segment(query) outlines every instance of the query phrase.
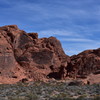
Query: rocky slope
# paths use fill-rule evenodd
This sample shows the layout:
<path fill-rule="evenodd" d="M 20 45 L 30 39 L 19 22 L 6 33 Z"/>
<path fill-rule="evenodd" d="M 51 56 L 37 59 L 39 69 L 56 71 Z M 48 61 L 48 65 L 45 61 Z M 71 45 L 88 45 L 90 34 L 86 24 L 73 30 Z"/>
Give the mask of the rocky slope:
<path fill-rule="evenodd" d="M 0 27 L 0 83 L 15 83 L 19 81 L 33 81 L 42 80 L 44 81 L 52 78 L 59 79 L 65 79 L 69 77 L 75 78 L 79 77 L 83 78 L 88 76 L 88 75 L 92 73 L 99 74 L 100 66 L 100 49 L 94 50 L 88 50 L 81 53 L 77 55 L 70 57 L 65 54 L 59 41 L 55 37 L 43 38 L 38 38 L 38 34 L 36 33 L 28 33 L 28 34 L 24 31 L 19 29 L 16 25 L 10 25 L 6 26 Z"/>

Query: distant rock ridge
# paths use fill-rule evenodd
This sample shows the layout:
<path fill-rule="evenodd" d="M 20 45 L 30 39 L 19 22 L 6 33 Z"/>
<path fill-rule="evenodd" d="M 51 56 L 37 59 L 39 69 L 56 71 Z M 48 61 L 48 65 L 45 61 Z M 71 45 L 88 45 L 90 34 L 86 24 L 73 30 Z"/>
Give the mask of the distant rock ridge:
<path fill-rule="evenodd" d="M 82 78 L 88 77 L 86 76 L 92 73 L 96 74 L 96 73 L 100 74 L 100 48 L 97 49 L 91 50 L 87 50 L 82 52 L 77 55 L 74 55 L 70 57 L 71 61 L 71 62 L 68 67 L 69 70 L 70 68 L 70 71 L 69 72 L 72 77 L 76 76 L 77 77 L 82 77 L 80 78 L 84 77 Z M 74 74 L 71 73 L 75 72 L 74 73 Z"/>
<path fill-rule="evenodd" d="M 25 31 L 21 30 L 16 26 L 18 25 L 8 25 L 6 26 L 0 27 L 0 81 L 1 85 L 3 82 L 4 84 L 9 83 L 15 83 L 22 80 L 27 81 L 34 81 L 41 80 L 43 81 L 48 80 L 53 78 L 56 79 L 65 79 L 68 77 L 74 78 L 81 77 L 87 77 L 89 74 L 94 73 L 99 73 L 100 67 L 100 48 L 95 50 L 88 50 L 81 53 L 77 55 L 70 57 L 64 53 L 60 41 L 55 38 L 56 37 L 42 38 L 38 38 L 38 33 L 26 33 Z"/>

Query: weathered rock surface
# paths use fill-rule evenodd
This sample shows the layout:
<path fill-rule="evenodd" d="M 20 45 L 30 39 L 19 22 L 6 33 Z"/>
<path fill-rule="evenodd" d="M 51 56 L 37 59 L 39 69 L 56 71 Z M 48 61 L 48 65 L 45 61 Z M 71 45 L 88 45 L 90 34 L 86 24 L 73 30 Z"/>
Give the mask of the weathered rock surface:
<path fill-rule="evenodd" d="M 10 25 L 6 26 L 0 27 L 0 83 L 15 83 L 19 81 L 25 82 L 26 81 L 30 81 L 43 80 L 43 81 L 47 80 L 51 78 L 60 79 L 65 79 L 69 77 L 74 78 L 86 78 L 89 74 L 93 73 L 91 74 L 100 74 L 100 49 L 94 50 L 88 50 L 81 53 L 77 55 L 70 57 L 65 54 L 59 41 L 55 37 L 43 38 L 38 38 L 38 34 L 36 33 L 26 33 L 25 31 L 21 30 L 15 25 Z"/>
<path fill-rule="evenodd" d="M 15 80 L 18 81 L 24 78 L 27 78 L 33 80 L 44 80 L 48 78 L 46 77 L 62 79 L 61 78 L 63 77 L 63 72 L 67 65 L 70 61 L 70 59 L 64 52 L 59 41 L 55 37 L 45 38 L 38 38 L 38 34 L 36 33 L 28 33 L 28 35 L 25 31 L 18 29 L 19 28 L 15 25 L 7 25 L 9 26 L 0 27 L 0 73 L 1 77 L 4 77 L 8 79 L 10 78 Z M 2 84 L 2 81 L 1 82 Z"/>
<path fill-rule="evenodd" d="M 71 58 L 71 62 L 68 66 L 67 69 L 70 77 L 85 78 L 90 74 L 100 74 L 100 47 L 99 49 L 91 50 L 87 50 L 77 55 L 75 55 L 71 57 L 69 58 Z"/>

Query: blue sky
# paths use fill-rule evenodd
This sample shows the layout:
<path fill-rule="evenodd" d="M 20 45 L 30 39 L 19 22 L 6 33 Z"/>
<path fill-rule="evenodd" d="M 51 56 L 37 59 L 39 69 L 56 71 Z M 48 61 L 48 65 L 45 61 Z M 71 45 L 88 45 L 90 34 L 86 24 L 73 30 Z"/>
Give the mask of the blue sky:
<path fill-rule="evenodd" d="M 76 54 L 84 50 L 89 49 L 95 49 L 100 47 L 100 0 L 0 0 L 0 26 L 7 25 L 15 24 L 18 25 L 19 28 L 24 30 L 27 32 L 35 32 L 39 33 L 39 37 L 46 37 L 53 36 L 60 40 L 66 54 L 71 55 Z"/>

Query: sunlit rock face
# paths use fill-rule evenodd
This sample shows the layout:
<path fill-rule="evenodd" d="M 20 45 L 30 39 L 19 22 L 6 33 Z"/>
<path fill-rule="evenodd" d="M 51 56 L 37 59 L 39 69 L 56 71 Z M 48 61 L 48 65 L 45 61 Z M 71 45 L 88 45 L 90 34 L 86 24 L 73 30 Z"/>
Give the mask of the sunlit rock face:
<path fill-rule="evenodd" d="M 90 74 L 100 74 L 100 49 L 92 50 L 87 50 L 77 55 L 72 56 L 70 57 L 65 54 L 62 48 L 60 41 L 55 38 L 56 37 L 42 38 L 38 38 L 38 34 L 36 33 L 26 33 L 25 31 L 21 30 L 15 25 L 10 25 L 6 26 L 0 27 L 0 83 L 15 83 L 19 81 L 35 81 L 40 80 L 45 81 L 51 79 L 58 79 L 77 78 L 85 78 Z"/>
<path fill-rule="evenodd" d="M 6 31 L 5 30 L 7 29 L 3 28 L 0 28 L 0 71 L 1 75 L 7 75 L 8 76 L 12 74 L 8 71 L 11 70 L 15 65 L 15 61 L 16 63 L 14 56 L 13 48 L 11 44 L 11 40 L 9 36 L 8 36 Z"/>
<path fill-rule="evenodd" d="M 63 76 L 61 72 L 63 72 L 63 69 L 66 69 L 68 64 L 70 61 L 70 60 L 69 56 L 66 55 L 63 50 L 60 42 L 55 37 L 43 38 L 38 39 L 38 34 L 36 33 L 26 33 L 25 31 L 18 29 L 19 28 L 15 25 L 7 25 L 9 26 L 0 27 L 0 66 L 1 76 L 3 76 L 3 75 L 8 78 L 14 78 L 12 77 L 16 75 L 17 71 L 17 70 L 14 69 L 19 69 L 19 73 L 21 69 L 22 70 L 21 73 L 23 72 L 22 76 L 23 76 L 29 79 L 36 80 L 44 80 L 50 78 L 61 79 Z M 15 76 L 17 77 L 19 76 Z M 64 68 L 61 68 L 62 67 Z M 21 75 L 20 76 L 21 78 Z"/>

